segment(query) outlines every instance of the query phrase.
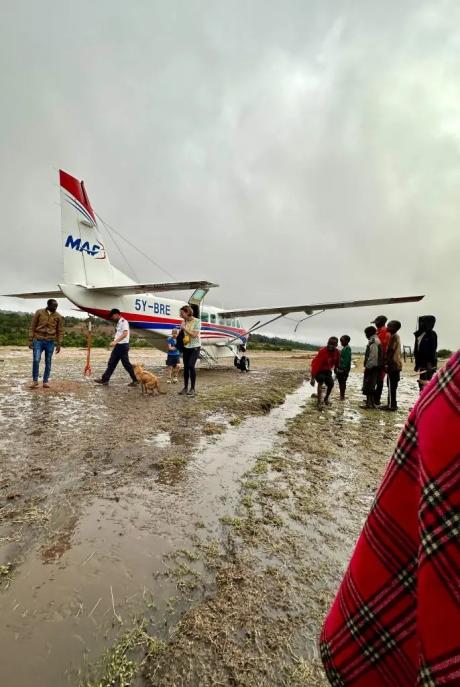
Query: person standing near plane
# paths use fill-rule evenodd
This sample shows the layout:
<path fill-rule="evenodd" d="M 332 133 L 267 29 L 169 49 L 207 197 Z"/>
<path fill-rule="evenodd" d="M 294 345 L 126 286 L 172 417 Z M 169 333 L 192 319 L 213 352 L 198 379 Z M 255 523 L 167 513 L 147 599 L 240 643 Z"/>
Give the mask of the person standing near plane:
<path fill-rule="evenodd" d="M 340 359 L 336 374 L 337 380 L 339 384 L 340 394 L 340 400 L 345 400 L 346 385 L 351 367 L 352 352 L 349 343 L 351 339 L 349 335 L 341 335 L 340 341 L 342 348 L 340 352 Z"/>
<path fill-rule="evenodd" d="M 315 380 L 318 384 L 317 403 L 317 407 L 321 409 L 322 403 L 322 396 L 323 384 L 327 390 L 324 399 L 324 405 L 330 405 L 329 398 L 333 388 L 334 382 L 332 374 L 332 370 L 337 370 L 339 364 L 340 356 L 338 349 L 338 338 L 334 336 L 328 339 L 327 346 L 320 349 L 317 354 L 313 359 L 311 363 L 311 385 L 314 386 Z"/>
<path fill-rule="evenodd" d="M 178 374 L 180 362 L 180 353 L 176 346 L 178 331 L 175 327 L 171 332 L 171 336 L 168 337 L 167 342 L 167 348 L 168 348 L 166 364 L 167 368 L 167 383 L 170 384 L 172 380 L 174 383 L 178 383 Z"/>
<path fill-rule="evenodd" d="M 415 370 L 420 373 L 418 382 L 420 391 L 426 386 L 433 376 L 437 367 L 437 333 L 433 330 L 437 319 L 433 316 L 429 315 L 419 317 L 418 322 L 418 330 L 414 332 L 415 340 L 414 352 L 415 362 Z"/>
<path fill-rule="evenodd" d="M 112 350 L 107 367 L 101 378 L 94 380 L 97 384 L 108 385 L 109 381 L 119 362 L 121 361 L 123 366 L 130 376 L 132 381 L 128 386 L 135 386 L 138 384 L 133 367 L 129 359 L 129 348 L 130 330 L 128 321 L 122 317 L 119 309 L 114 308 L 110 312 L 108 318 L 117 323 L 115 335 L 113 340 L 110 345 Z"/>
<path fill-rule="evenodd" d="M 364 360 L 364 375 L 362 392 L 366 397 L 366 404 L 360 407 L 367 409 L 372 409 L 376 408 L 375 397 L 377 384 L 382 368 L 383 361 L 381 344 L 375 327 L 371 326 L 365 329 L 364 332 L 368 340 L 368 344 L 366 350 Z"/>
<path fill-rule="evenodd" d="M 180 310 L 180 315 L 183 320 L 181 327 L 181 331 L 183 331 L 183 346 L 184 388 L 178 393 L 181 395 L 195 396 L 196 374 L 195 367 L 199 357 L 201 342 L 200 338 L 201 322 L 199 318 L 194 316 L 193 311 L 190 305 L 185 305 Z M 190 380 L 190 390 L 188 387 Z"/>
<path fill-rule="evenodd" d="M 382 360 L 385 361 L 386 353 L 388 347 L 391 335 L 386 326 L 387 317 L 382 315 L 375 318 L 375 320 L 370 324 L 375 324 L 376 329 L 376 333 L 381 345 L 382 355 Z M 381 398 L 383 390 L 386 373 L 383 366 L 379 373 L 377 381 L 374 399 L 375 406 L 379 406 L 381 402 Z"/>
<path fill-rule="evenodd" d="M 387 323 L 387 329 L 391 336 L 389 342 L 386 354 L 385 366 L 387 373 L 389 393 L 389 400 L 388 405 L 382 408 L 382 410 L 395 411 L 398 409 L 397 402 L 397 390 L 400 379 L 400 375 L 402 370 L 401 347 L 401 341 L 397 332 L 401 329 L 401 322 L 393 320 Z"/>
<path fill-rule="evenodd" d="M 57 301 L 50 298 L 47 302 L 47 307 L 36 311 L 33 317 L 29 331 L 29 348 L 33 350 L 33 366 L 32 371 L 33 381 L 30 388 L 37 388 L 39 385 L 38 381 L 40 361 L 43 351 L 45 352 L 45 367 L 43 377 L 43 388 L 50 388 L 48 383 L 51 371 L 52 359 L 54 351 L 58 354 L 61 349 L 64 331 L 63 325 L 64 321 L 63 317 L 57 312 L 58 305 Z"/>

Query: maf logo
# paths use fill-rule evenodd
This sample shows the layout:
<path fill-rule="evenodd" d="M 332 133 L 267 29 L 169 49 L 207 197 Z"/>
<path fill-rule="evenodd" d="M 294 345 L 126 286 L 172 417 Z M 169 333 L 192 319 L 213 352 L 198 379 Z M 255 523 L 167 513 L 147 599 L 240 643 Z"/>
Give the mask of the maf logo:
<path fill-rule="evenodd" d="M 65 244 L 65 247 L 83 253 L 85 253 L 90 256 L 95 257 L 95 259 L 106 259 L 106 254 L 105 249 L 102 243 L 100 242 L 91 245 L 88 241 L 82 242 L 82 238 L 73 238 L 73 236 L 69 234 L 67 237 Z"/>

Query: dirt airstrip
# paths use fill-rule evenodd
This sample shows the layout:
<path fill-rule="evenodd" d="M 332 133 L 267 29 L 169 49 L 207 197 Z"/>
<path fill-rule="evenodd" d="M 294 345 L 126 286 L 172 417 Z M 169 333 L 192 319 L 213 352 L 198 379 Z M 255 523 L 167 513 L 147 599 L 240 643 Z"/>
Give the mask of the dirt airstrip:
<path fill-rule="evenodd" d="M 64 685 L 274 685 L 327 685 L 315 646 L 321 622 L 336 589 L 409 408 L 417 396 L 416 380 L 407 373 L 401 386 L 401 410 L 393 414 L 360 410 L 360 374 L 351 374 L 349 399 L 318 413 L 306 382 L 307 355 L 299 353 L 260 353 L 252 356 L 253 372 L 242 375 L 231 366 L 198 372 L 198 395 L 195 399 L 177 396 L 178 385 L 163 385 L 166 395 L 145 398 L 120 368 L 107 389 L 83 377 L 84 352 L 70 349 L 55 357 L 51 390 L 29 391 L 30 351 L 6 348 L 0 350 L 0 593 L 0 684 L 10 687 Z M 162 355 L 142 348 L 131 356 L 163 377 Z M 92 362 L 96 374 L 103 369 L 108 352 L 96 350 Z"/>

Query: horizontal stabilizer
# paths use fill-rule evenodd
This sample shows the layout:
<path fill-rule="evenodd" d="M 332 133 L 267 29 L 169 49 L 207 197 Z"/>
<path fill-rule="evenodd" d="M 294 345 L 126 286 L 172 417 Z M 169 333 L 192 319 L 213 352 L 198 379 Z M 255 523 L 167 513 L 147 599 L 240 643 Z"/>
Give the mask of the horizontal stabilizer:
<path fill-rule="evenodd" d="M 93 287 L 88 286 L 88 291 L 98 293 L 114 295 L 123 295 L 138 294 L 156 292 L 177 291 L 194 289 L 192 290 L 200 289 L 207 290 L 219 285 L 206 281 L 185 281 L 183 282 L 149 283 L 122 285 L 119 286 L 113 285 Z"/>
<path fill-rule="evenodd" d="M 47 291 L 35 292 L 27 293 L 5 294 L 1 296 L 21 298 L 26 299 L 40 299 L 45 298 L 49 299 L 54 298 L 60 298 L 65 297 L 61 290 L 51 290 Z"/>
<path fill-rule="evenodd" d="M 347 308 L 377 306 L 377 305 L 394 304 L 413 302 L 418 302 L 424 298 L 423 294 L 422 296 L 414 296 L 387 298 L 361 300 L 338 302 L 314 304 L 295 306 L 275 307 L 227 310 L 219 313 L 220 316 L 229 318 L 236 317 L 245 317 L 276 314 L 283 316 L 290 313 L 303 312 L 309 315 L 316 311 Z"/>

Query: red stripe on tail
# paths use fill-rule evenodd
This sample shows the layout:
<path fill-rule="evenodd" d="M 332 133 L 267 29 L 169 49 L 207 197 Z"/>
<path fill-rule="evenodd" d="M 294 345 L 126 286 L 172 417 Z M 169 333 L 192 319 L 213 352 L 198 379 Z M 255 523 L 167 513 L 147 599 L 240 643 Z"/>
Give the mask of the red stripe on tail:
<path fill-rule="evenodd" d="M 79 180 L 65 172 L 61 170 L 59 171 L 60 179 L 60 186 L 68 192 L 82 204 L 94 220 L 96 222 L 95 215 L 84 187 L 83 181 L 80 182 Z"/>

